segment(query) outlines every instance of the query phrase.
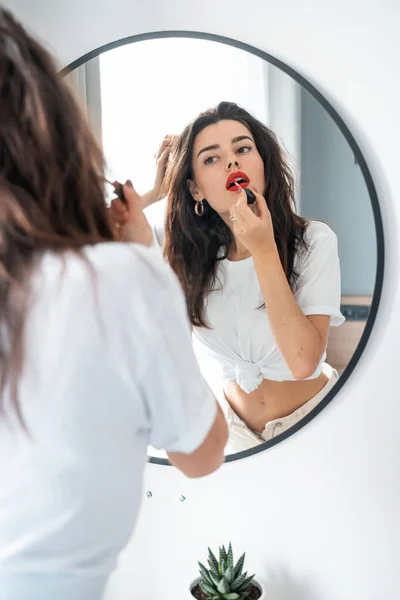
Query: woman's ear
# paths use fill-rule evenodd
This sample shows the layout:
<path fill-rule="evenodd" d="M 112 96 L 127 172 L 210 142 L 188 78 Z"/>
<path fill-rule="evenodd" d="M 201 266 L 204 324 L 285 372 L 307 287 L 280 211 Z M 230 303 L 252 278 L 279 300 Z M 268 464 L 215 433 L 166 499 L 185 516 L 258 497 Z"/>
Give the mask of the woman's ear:
<path fill-rule="evenodd" d="M 200 193 L 198 188 L 194 181 L 187 179 L 187 185 L 191 195 L 192 195 L 192 197 L 195 201 L 199 201 L 200 199 Z"/>

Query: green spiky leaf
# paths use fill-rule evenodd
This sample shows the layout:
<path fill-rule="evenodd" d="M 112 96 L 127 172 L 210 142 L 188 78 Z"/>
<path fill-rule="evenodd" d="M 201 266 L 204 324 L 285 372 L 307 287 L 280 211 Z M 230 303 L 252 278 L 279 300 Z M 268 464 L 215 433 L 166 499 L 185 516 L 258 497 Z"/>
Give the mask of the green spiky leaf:
<path fill-rule="evenodd" d="M 224 595 L 224 598 L 227 600 L 236 600 L 240 599 L 240 598 L 239 594 L 235 593 L 229 593 Z"/>
<path fill-rule="evenodd" d="M 235 571 L 234 572 L 235 578 L 242 574 L 245 558 L 245 553 L 243 553 L 243 554 L 238 561 L 235 567 Z"/>
<path fill-rule="evenodd" d="M 234 569 L 233 554 L 232 545 L 230 542 L 229 545 L 227 557 L 227 567 L 232 569 L 232 570 Z"/>
<path fill-rule="evenodd" d="M 255 576 L 255 574 L 253 574 L 245 579 L 241 586 L 236 590 L 238 593 L 242 593 L 248 591 L 251 582 Z"/>
<path fill-rule="evenodd" d="M 218 592 L 222 594 L 225 594 L 230 592 L 230 588 L 228 583 L 225 578 L 222 578 L 219 583 L 217 587 Z"/>
<path fill-rule="evenodd" d="M 201 578 L 204 581 L 209 585 L 213 587 L 214 583 L 210 573 L 203 564 L 199 562 L 199 564 L 198 562 Z"/>
<path fill-rule="evenodd" d="M 210 568 L 213 568 L 218 574 L 219 570 L 219 564 L 215 556 L 211 550 L 212 549 L 208 548 L 209 555 L 208 556 L 208 563 L 210 566 Z"/>
<path fill-rule="evenodd" d="M 199 584 L 200 588 L 209 596 L 214 596 L 218 597 L 218 590 L 214 588 L 215 587 L 209 585 L 205 582 L 202 579 Z"/>
<path fill-rule="evenodd" d="M 211 578 L 217 582 L 220 580 L 221 576 L 218 570 L 215 570 L 212 566 L 209 571 Z"/>
<path fill-rule="evenodd" d="M 211 576 L 213 583 L 214 586 L 217 587 L 220 581 L 222 576 L 218 574 L 218 576 L 216 577 L 212 575 Z"/>
<path fill-rule="evenodd" d="M 229 567 L 229 565 L 224 576 L 228 583 L 228 584 L 232 584 L 232 583 L 234 580 L 234 572 L 233 567 Z"/>
<path fill-rule="evenodd" d="M 221 564 L 226 564 L 227 556 L 227 554 L 224 546 L 223 546 L 219 548 L 219 560 Z"/>
<path fill-rule="evenodd" d="M 235 591 L 239 589 L 242 585 L 246 579 L 247 575 L 247 572 L 245 572 L 235 579 L 230 586 L 232 591 Z"/>

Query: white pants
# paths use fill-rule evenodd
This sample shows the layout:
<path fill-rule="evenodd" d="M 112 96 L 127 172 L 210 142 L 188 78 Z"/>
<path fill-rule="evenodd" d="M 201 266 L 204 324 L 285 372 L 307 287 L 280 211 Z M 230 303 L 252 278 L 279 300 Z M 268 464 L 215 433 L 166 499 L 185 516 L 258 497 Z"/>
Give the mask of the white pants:
<path fill-rule="evenodd" d="M 338 372 L 325 362 L 322 371 L 329 379 L 325 386 L 316 395 L 295 411 L 287 416 L 270 421 L 266 425 L 261 435 L 256 434 L 244 423 L 231 407 L 223 394 L 219 400 L 226 419 L 228 424 L 229 434 L 228 442 L 225 451 L 226 454 L 236 453 L 250 448 L 272 439 L 278 435 L 286 431 L 301 420 L 315 408 L 326 396 L 336 383 L 339 377 Z"/>

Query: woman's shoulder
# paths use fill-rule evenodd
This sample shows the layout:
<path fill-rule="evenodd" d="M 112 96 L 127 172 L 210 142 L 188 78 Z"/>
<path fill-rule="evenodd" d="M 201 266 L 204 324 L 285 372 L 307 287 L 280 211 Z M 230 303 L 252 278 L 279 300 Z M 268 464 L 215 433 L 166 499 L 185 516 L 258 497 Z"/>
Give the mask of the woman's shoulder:
<path fill-rule="evenodd" d="M 143 285 L 150 283 L 159 287 L 166 284 L 171 278 L 170 270 L 163 259 L 159 251 L 155 248 L 144 246 L 140 244 L 130 243 L 108 242 L 85 248 L 85 253 L 90 263 L 94 268 L 96 275 L 103 276 L 111 280 L 122 281 L 132 281 L 137 285 Z"/>
<path fill-rule="evenodd" d="M 60 254 L 48 251 L 44 253 L 37 265 L 36 272 L 37 277 L 41 276 L 50 281 L 59 277 L 66 281 L 70 280 L 76 286 L 80 280 L 83 284 L 88 282 L 88 270 L 99 281 L 111 286 L 115 283 L 120 290 L 123 286 L 123 282 L 131 282 L 142 284 L 153 281 L 163 282 L 170 277 L 166 263 L 162 258 L 158 250 L 138 244 L 113 242 L 110 241 L 84 247 L 80 253 L 70 250 Z"/>
<path fill-rule="evenodd" d="M 119 242 L 105 242 L 90 246 L 85 246 L 84 253 L 94 267 L 98 267 L 99 270 L 116 269 L 116 270 L 130 268 L 134 265 L 140 267 L 140 265 L 151 265 L 158 262 L 159 254 L 153 249 L 140 244 Z"/>
<path fill-rule="evenodd" d="M 306 227 L 305 231 L 304 238 L 306 242 L 309 247 L 318 240 L 325 241 L 331 240 L 333 242 L 337 240 L 337 236 L 333 230 L 329 225 L 321 221 L 311 220 L 306 223 Z"/>
<path fill-rule="evenodd" d="M 305 262 L 317 256 L 323 256 L 337 251 L 337 237 L 331 227 L 324 222 L 311 220 L 306 223 L 306 227 L 304 233 L 303 244 L 297 249 L 295 261 L 297 270 L 301 270 Z"/>
<path fill-rule="evenodd" d="M 59 289 L 64 299 L 68 297 L 70 302 L 79 300 L 80 311 L 91 310 L 94 297 L 100 298 L 102 306 L 111 306 L 120 313 L 131 315 L 158 314 L 163 311 L 165 306 L 184 304 L 183 294 L 175 275 L 163 259 L 158 250 L 137 244 L 113 242 L 106 242 L 90 246 L 85 246 L 81 254 L 70 251 L 61 255 L 49 252 L 45 253 L 37 267 L 34 278 L 34 289 L 39 291 L 45 289 L 48 295 L 54 295 Z"/>

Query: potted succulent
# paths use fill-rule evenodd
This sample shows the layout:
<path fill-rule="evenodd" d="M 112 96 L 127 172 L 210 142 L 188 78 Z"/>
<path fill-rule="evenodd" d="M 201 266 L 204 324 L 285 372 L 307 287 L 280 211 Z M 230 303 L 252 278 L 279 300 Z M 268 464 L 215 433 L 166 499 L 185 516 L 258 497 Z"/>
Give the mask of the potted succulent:
<path fill-rule="evenodd" d="M 200 577 L 195 580 L 190 587 L 191 597 L 197 600 L 266 600 L 266 595 L 262 584 L 254 579 L 254 575 L 248 576 L 247 572 L 243 572 L 245 557 L 245 552 L 235 565 L 231 543 L 227 552 L 224 546 L 219 548 L 219 561 L 208 547 L 208 568 L 199 562 Z"/>

